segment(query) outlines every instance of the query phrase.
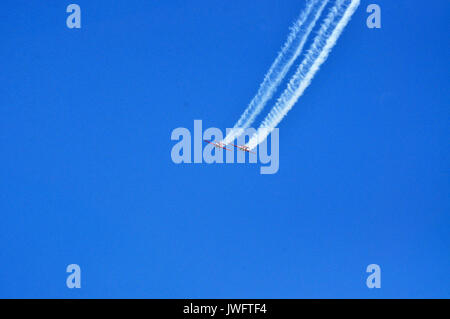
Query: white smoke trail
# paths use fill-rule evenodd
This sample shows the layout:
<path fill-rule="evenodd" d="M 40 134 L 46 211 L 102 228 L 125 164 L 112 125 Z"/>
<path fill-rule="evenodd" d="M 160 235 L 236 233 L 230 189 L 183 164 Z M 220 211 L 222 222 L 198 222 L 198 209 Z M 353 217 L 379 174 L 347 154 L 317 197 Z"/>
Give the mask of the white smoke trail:
<path fill-rule="evenodd" d="M 330 52 L 336 43 L 343 30 L 359 5 L 360 0 L 337 0 L 336 4 L 330 11 L 327 17 L 324 21 L 310 49 L 294 75 L 289 82 L 288 86 L 280 97 L 275 105 L 260 126 L 257 133 L 255 133 L 246 145 L 251 149 L 255 148 L 258 144 L 264 141 L 270 133 L 279 123 L 288 112 L 295 104 L 302 95 L 311 82 L 320 67 L 327 58 Z"/>
<path fill-rule="evenodd" d="M 292 65 L 301 53 L 308 37 L 314 27 L 322 12 L 329 0 L 308 0 L 304 10 L 292 27 L 287 40 L 267 73 L 256 94 L 234 127 L 226 137 L 223 142 L 228 145 L 233 139 L 242 134 L 243 131 L 250 126 L 256 117 L 262 110 L 268 101 L 273 95 L 276 89 L 281 82 Z"/>

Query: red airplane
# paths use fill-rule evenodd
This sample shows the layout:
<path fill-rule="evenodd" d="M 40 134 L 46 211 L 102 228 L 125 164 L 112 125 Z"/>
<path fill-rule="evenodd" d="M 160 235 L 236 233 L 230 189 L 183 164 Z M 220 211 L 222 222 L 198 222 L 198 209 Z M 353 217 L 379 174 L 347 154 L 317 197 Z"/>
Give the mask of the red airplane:
<path fill-rule="evenodd" d="M 250 150 L 248 146 L 244 145 L 239 145 L 231 144 L 240 150 L 251 153 L 256 154 L 255 152 L 251 151 Z"/>
<path fill-rule="evenodd" d="M 208 140 L 204 140 L 204 141 L 213 145 L 218 148 L 220 148 L 230 151 L 232 151 L 224 146 L 226 145 L 220 142 L 214 143 L 216 142 L 212 142 Z"/>

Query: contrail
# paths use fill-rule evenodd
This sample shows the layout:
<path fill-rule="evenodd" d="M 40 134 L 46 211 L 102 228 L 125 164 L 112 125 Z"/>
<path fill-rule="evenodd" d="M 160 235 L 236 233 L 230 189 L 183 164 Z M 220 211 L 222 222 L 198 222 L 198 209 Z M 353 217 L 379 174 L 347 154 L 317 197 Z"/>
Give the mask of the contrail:
<path fill-rule="evenodd" d="M 326 60 L 330 52 L 336 43 L 343 30 L 359 5 L 360 0 L 337 0 L 336 4 L 330 10 L 311 46 L 297 70 L 291 79 L 287 87 L 260 126 L 257 132 L 252 137 L 247 144 L 249 149 L 253 149 L 260 143 L 264 141 L 270 133 L 279 123 L 288 112 L 295 104 L 302 95 L 311 82 L 320 67 Z"/>
<path fill-rule="evenodd" d="M 321 14 L 329 0 L 308 0 L 304 10 L 292 27 L 287 40 L 267 73 L 256 94 L 234 127 L 226 137 L 223 142 L 226 144 L 230 143 L 233 139 L 242 134 L 245 128 L 248 128 L 262 110 L 277 88 L 294 62 L 301 53 L 305 43 Z"/>

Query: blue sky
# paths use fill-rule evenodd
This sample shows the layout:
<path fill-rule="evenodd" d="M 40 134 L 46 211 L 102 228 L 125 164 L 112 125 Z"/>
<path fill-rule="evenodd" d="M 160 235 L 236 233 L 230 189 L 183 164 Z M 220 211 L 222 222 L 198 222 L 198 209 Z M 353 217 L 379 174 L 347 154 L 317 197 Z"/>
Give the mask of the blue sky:
<path fill-rule="evenodd" d="M 449 214 L 449 41 L 450 4 L 447 0 L 421 1 L 363 1 L 308 90 L 280 125 L 280 170 L 274 175 L 259 175 L 259 165 L 177 165 L 171 162 L 171 131 L 179 126 L 192 129 L 194 119 L 203 119 L 203 127 L 231 128 L 255 93 L 261 80 L 285 40 L 289 27 L 305 5 L 303 1 L 244 0 L 144 1 L 76 1 L 82 9 L 82 29 L 73 30 L 66 28 L 66 6 L 72 2 L 5 0 L 0 27 L 2 35 L 0 85 L 0 297 L 75 298 L 411 298 L 450 297 Z M 382 6 L 382 29 L 373 30 L 366 28 L 366 6 L 372 2 Z M 66 288 L 66 265 L 74 263 L 81 265 L 82 289 Z M 365 286 L 367 265 L 374 263 L 381 266 L 382 289 L 369 289 Z"/>

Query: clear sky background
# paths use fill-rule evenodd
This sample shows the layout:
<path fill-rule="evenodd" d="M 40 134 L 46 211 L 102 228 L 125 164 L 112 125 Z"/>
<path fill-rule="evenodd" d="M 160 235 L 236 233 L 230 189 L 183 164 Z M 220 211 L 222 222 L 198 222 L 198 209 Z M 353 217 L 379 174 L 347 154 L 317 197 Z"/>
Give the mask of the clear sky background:
<path fill-rule="evenodd" d="M 113 298 L 385 298 L 450 297 L 449 96 L 449 40 L 450 2 L 446 0 L 418 1 L 364 0 L 308 90 L 280 125 L 280 169 L 276 175 L 259 175 L 260 164 L 210 165 L 175 165 L 171 160 L 171 131 L 179 126 L 192 129 L 194 119 L 202 119 L 204 127 L 230 128 L 246 107 L 287 36 L 288 29 L 304 6 L 304 1 L 292 0 L 95 1 L 77 0 L 82 9 L 82 28 L 78 30 L 66 28 L 66 1 L 3 0 L 2 5 L 0 75 L 0 297 Z M 366 28 L 366 6 L 372 2 L 382 6 L 382 30 Z M 82 273 L 82 289 L 66 288 L 66 265 L 79 263 Z M 366 266 L 373 263 L 381 266 L 382 289 L 366 288 Z"/>

